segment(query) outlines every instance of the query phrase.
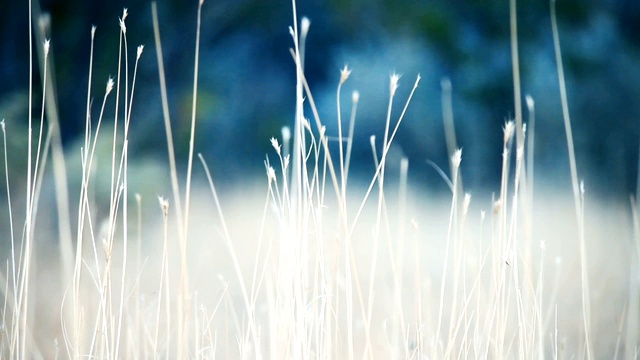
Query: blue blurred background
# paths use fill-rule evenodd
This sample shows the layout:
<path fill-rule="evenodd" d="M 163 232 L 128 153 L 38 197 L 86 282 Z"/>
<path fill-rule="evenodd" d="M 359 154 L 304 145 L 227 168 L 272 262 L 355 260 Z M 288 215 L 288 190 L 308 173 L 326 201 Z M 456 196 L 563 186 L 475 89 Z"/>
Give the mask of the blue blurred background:
<path fill-rule="evenodd" d="M 382 138 L 388 93 L 388 78 L 393 71 L 402 74 L 393 116 L 396 120 L 418 72 L 423 78 L 396 140 L 395 153 L 406 155 L 410 161 L 410 176 L 415 183 L 439 191 L 447 187 L 427 159 L 448 168 L 442 121 L 440 80 L 450 78 L 453 88 L 453 107 L 458 143 L 463 149 L 462 171 L 467 189 L 497 191 L 501 166 L 502 125 L 514 115 L 513 92 L 509 32 L 509 5 L 507 0 L 453 1 L 314 0 L 298 2 L 298 14 L 312 20 L 306 55 L 306 74 L 330 135 L 336 135 L 335 91 L 342 67 L 347 65 L 354 71 L 343 89 L 343 119 L 348 119 L 352 90 L 361 92 L 355 132 L 354 173 L 370 177 L 374 167 L 368 141 L 373 133 Z M 264 176 L 264 154 L 274 155 L 268 138 L 280 136 L 280 129 L 294 121 L 295 70 L 289 51 L 292 41 L 287 28 L 293 23 L 290 1 L 258 0 L 206 1 L 203 8 L 196 149 L 210 161 L 219 181 L 230 184 L 247 177 Z M 558 0 L 557 8 L 579 171 L 590 193 L 625 198 L 636 190 L 640 131 L 640 2 L 633 0 Z M 92 114 L 97 118 L 107 78 L 117 74 L 118 20 L 124 7 L 128 7 L 127 30 L 130 59 L 134 59 L 136 46 L 145 43 L 134 100 L 131 148 L 133 156 L 167 158 L 149 2 L 48 0 L 40 2 L 41 10 L 50 17 L 54 72 L 64 143 L 69 146 L 83 136 L 91 25 L 96 25 Z M 523 95 L 530 94 L 536 103 L 536 172 L 539 182 L 567 186 L 569 175 L 548 1 L 518 1 L 519 48 Z M 188 149 L 197 1 L 158 1 L 170 107 L 179 159 L 186 159 Z M 4 19 L 0 24 L 0 115 L 12 129 L 26 126 L 28 81 L 28 1 L 3 1 L 0 6 Z M 14 136 L 8 143 L 18 149 L 21 141 Z M 33 105 L 39 115 L 39 99 Z"/>

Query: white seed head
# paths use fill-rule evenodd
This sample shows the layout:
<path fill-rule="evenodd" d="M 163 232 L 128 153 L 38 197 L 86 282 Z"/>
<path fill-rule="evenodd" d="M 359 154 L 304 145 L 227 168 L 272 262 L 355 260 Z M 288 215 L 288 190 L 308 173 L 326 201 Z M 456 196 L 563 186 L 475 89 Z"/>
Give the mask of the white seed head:
<path fill-rule="evenodd" d="M 126 27 L 125 23 L 123 19 L 119 19 L 119 22 L 121 30 L 123 34 L 126 34 Z"/>
<path fill-rule="evenodd" d="M 136 201 L 137 202 L 139 203 L 140 201 L 141 203 L 142 197 L 139 193 L 135 193 L 135 196 L 134 194 Z"/>
<path fill-rule="evenodd" d="M 494 214 L 498 214 L 500 211 L 502 207 L 502 199 L 497 199 L 493 204 L 493 208 Z"/>
<path fill-rule="evenodd" d="M 286 170 L 288 167 L 290 160 L 290 156 L 291 155 L 287 154 L 284 159 L 284 169 Z"/>
<path fill-rule="evenodd" d="M 581 180 L 579 186 L 580 192 L 583 197 L 585 193 L 585 189 L 584 180 Z"/>
<path fill-rule="evenodd" d="M 392 73 L 390 77 L 390 96 L 393 97 L 398 87 L 398 84 L 400 77 L 401 76 L 396 73 Z"/>
<path fill-rule="evenodd" d="M 283 142 L 286 143 L 290 141 L 291 137 L 291 132 L 289 127 L 287 126 L 283 126 L 285 127 L 282 127 L 281 131 Z"/>
<path fill-rule="evenodd" d="M 137 48 L 137 59 L 139 59 L 143 51 L 144 47 L 144 45 L 139 45 Z"/>
<path fill-rule="evenodd" d="M 128 15 L 128 9 L 126 8 L 124 8 L 122 18 L 119 19 L 120 26 L 123 33 L 124 34 L 126 34 L 126 27 L 125 22 L 126 18 Z"/>
<path fill-rule="evenodd" d="M 45 57 L 47 57 L 49 52 L 50 46 L 50 39 L 46 39 L 43 44 L 44 54 Z"/>
<path fill-rule="evenodd" d="M 303 120 L 303 124 L 304 128 L 308 129 L 307 130 L 311 131 L 310 122 L 307 118 L 304 118 Z"/>
<path fill-rule="evenodd" d="M 277 154 L 280 155 L 281 149 L 281 147 L 278 142 L 276 138 L 274 137 L 273 136 L 270 140 L 272 146 L 276 151 Z"/>
<path fill-rule="evenodd" d="M 375 135 L 371 135 L 370 138 L 370 143 L 372 148 L 375 148 L 375 143 L 376 137 Z"/>
<path fill-rule="evenodd" d="M 110 77 L 107 82 L 106 90 L 106 94 L 108 94 L 112 91 L 114 84 L 114 80 Z"/>
<path fill-rule="evenodd" d="M 530 112 L 532 112 L 534 110 L 534 106 L 535 106 L 533 98 L 529 95 L 526 95 L 525 98 L 526 104 L 529 111 Z"/>
<path fill-rule="evenodd" d="M 409 159 L 408 158 L 403 156 L 400 161 L 400 165 L 401 173 L 406 173 L 408 170 L 409 163 Z"/>
<path fill-rule="evenodd" d="M 469 206 L 470 208 L 471 194 L 469 193 L 465 193 L 463 201 L 463 214 L 466 215 L 468 214 Z"/>
<path fill-rule="evenodd" d="M 309 18 L 305 17 L 304 16 L 301 20 L 301 34 L 304 38 L 305 37 L 309 30 L 310 26 L 310 22 Z"/>
<path fill-rule="evenodd" d="M 159 203 L 164 215 L 166 216 L 168 214 L 169 206 L 169 202 L 164 197 L 160 196 L 158 196 L 158 199 Z"/>
<path fill-rule="evenodd" d="M 273 168 L 274 167 L 269 166 L 267 170 L 267 174 L 269 182 L 275 181 L 276 180 L 276 176 L 275 171 Z"/>
<path fill-rule="evenodd" d="M 340 84 L 343 84 L 349 77 L 351 73 L 351 71 L 346 64 L 340 71 L 341 75 L 340 80 Z"/>
<path fill-rule="evenodd" d="M 96 29 L 97 27 L 94 25 L 92 25 L 91 34 L 91 38 L 93 39 L 95 35 Z"/>
<path fill-rule="evenodd" d="M 515 128 L 515 123 L 512 121 L 507 121 L 503 129 L 504 135 L 504 143 L 507 144 L 510 140 L 513 135 Z"/>
<path fill-rule="evenodd" d="M 3 118 L 1 122 L 0 120 L 0 127 L 1 127 L 3 132 L 5 132 L 5 121 Z"/>
<path fill-rule="evenodd" d="M 352 96 L 352 102 L 353 104 L 357 104 L 359 101 L 359 99 L 360 95 L 358 91 L 353 91 Z"/>
<path fill-rule="evenodd" d="M 462 149 L 458 148 L 459 149 L 456 149 L 451 157 L 452 166 L 456 169 L 458 169 L 460 165 L 461 161 L 461 159 Z"/>

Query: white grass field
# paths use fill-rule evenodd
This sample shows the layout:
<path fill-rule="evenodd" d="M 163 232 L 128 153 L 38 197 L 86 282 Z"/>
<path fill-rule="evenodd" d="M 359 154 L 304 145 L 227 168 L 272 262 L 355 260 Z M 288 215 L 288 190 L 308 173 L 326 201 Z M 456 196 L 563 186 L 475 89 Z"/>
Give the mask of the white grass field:
<path fill-rule="evenodd" d="M 42 102 L 42 113 L 31 114 L 25 150 L 25 184 L 12 184 L 13 174 L 24 170 L 9 167 L 7 137 L 13 137 L 11 118 L 2 122 L 4 179 L 8 198 L 2 199 L 7 227 L 0 229 L 3 249 L 0 273 L 0 358 L 15 359 L 89 358 L 106 359 L 190 358 L 351 359 L 636 359 L 640 353 L 640 222 L 632 196 L 626 204 L 598 199 L 584 190 L 576 164 L 553 3 L 552 14 L 559 77 L 570 164 L 571 186 L 537 186 L 544 174 L 534 173 L 534 99 L 521 104 L 515 29 L 513 40 L 515 119 L 504 124 L 503 163 L 502 180 L 491 194 L 464 189 L 460 169 L 466 154 L 448 137 L 451 161 L 439 170 L 451 192 L 437 195 L 410 182 L 412 163 L 387 156 L 406 113 L 394 118 L 392 109 L 411 107 L 411 98 L 395 98 L 397 86 L 418 88 L 420 78 L 389 76 L 389 110 L 383 139 L 371 139 L 373 170 L 369 179 L 349 179 L 353 119 L 357 118 L 358 94 L 353 95 L 351 104 L 340 104 L 340 90 L 351 74 L 346 66 L 340 73 L 336 118 L 320 119 L 301 64 L 309 20 L 297 17 L 293 1 L 292 64 L 297 73 L 295 126 L 272 139 L 264 179 L 247 179 L 219 198 L 214 183 L 225 173 L 199 155 L 193 140 L 197 127 L 197 81 L 195 85 L 189 158 L 175 159 L 164 76 L 159 24 L 152 6 L 168 153 L 166 162 L 146 162 L 129 153 L 129 120 L 134 101 L 137 58 L 155 55 L 132 50 L 126 42 L 126 10 L 121 17 L 121 69 L 102 94 L 86 94 L 96 100 L 90 117 L 88 109 L 85 137 L 79 146 L 62 150 L 57 119 L 45 106 L 52 90 L 47 69 L 47 45 L 32 44 L 30 57 L 36 65 L 36 50 L 43 50 L 43 99 L 30 98 L 30 105 Z M 116 97 L 116 119 L 103 117 L 104 99 Z M 338 121 L 338 134 L 325 134 L 326 121 Z M 196 40 L 194 79 L 198 78 L 199 36 Z M 177 171 L 176 160 L 187 163 L 187 172 Z M 158 189 L 171 189 L 169 194 L 153 193 Z M 150 171 L 157 175 L 148 186 Z"/>

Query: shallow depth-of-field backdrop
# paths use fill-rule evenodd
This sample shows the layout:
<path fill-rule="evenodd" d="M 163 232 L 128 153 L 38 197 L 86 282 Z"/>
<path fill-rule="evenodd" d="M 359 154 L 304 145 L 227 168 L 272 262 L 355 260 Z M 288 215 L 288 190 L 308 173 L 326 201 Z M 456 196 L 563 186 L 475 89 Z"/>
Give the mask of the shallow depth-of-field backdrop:
<path fill-rule="evenodd" d="M 406 82 L 419 72 L 426 78 L 415 96 L 415 105 L 409 109 L 409 119 L 399 131 L 397 145 L 414 164 L 414 178 L 433 189 L 444 190 L 439 178 L 423 160 L 446 161 L 439 82 L 444 78 L 451 79 L 457 135 L 467 154 L 464 169 L 470 186 L 491 190 L 500 173 L 500 133 L 494 130 L 514 115 L 508 1 L 439 1 L 426 2 L 352 1 L 305 1 L 298 4 L 300 15 L 308 16 L 312 23 L 304 69 L 324 115 L 334 116 L 335 87 L 342 67 L 347 64 L 354 71 L 343 92 L 346 96 L 356 89 L 361 93 L 360 119 L 356 151 L 356 171 L 369 171 L 368 135 L 375 133 L 382 136 L 388 76 L 394 71 L 403 75 Z M 290 53 L 291 4 L 287 1 L 246 0 L 210 2 L 202 9 L 201 60 L 198 111 L 199 116 L 198 151 L 212 156 L 233 182 L 238 176 L 261 174 L 260 158 L 269 149 L 268 138 L 279 133 L 281 126 L 293 124 L 295 73 Z M 640 82 L 639 58 L 640 5 L 629 0 L 588 3 L 575 0 L 557 1 L 559 25 L 579 162 L 590 189 L 625 197 L 636 188 L 636 176 Z M 113 2 L 41 1 L 40 8 L 49 18 L 54 76 L 65 144 L 71 143 L 83 134 L 91 25 L 97 26 L 94 74 L 94 86 L 101 89 L 108 76 L 117 74 L 118 18 L 125 7 L 130 11 L 128 39 L 132 48 L 145 43 L 148 52 L 140 60 L 131 145 L 137 154 L 164 155 L 163 137 L 146 135 L 162 129 L 159 89 L 149 2 Z M 535 160 L 549 175 L 548 182 L 567 181 L 564 137 L 548 2 L 522 2 L 518 4 L 518 40 L 523 94 L 529 94 L 536 100 L 540 140 Z M 163 28 L 162 36 L 172 117 L 175 121 L 177 153 L 186 154 L 189 135 L 196 1 L 165 2 L 158 9 Z M 25 126 L 28 83 L 28 2 L 3 2 L 0 10 L 9 17 L 0 24 L 0 70 L 3 117 Z M 335 131 L 335 122 L 327 122 L 329 129 Z M 235 156 L 227 156 L 231 147 Z M 398 91 L 408 91 L 408 84 Z"/>
<path fill-rule="evenodd" d="M 0 116 L 3 126 L 0 201 L 0 357 L 43 358 L 437 358 L 637 358 L 640 351 L 640 227 L 635 213 L 640 143 L 640 6 L 632 1 L 589 3 L 571 0 L 554 2 L 466 1 L 309 1 L 249 1 L 157 2 L 158 26 L 154 29 L 151 3 L 34 1 L 30 60 L 29 2 L 4 2 L 0 7 L 7 20 L 0 23 Z"/>

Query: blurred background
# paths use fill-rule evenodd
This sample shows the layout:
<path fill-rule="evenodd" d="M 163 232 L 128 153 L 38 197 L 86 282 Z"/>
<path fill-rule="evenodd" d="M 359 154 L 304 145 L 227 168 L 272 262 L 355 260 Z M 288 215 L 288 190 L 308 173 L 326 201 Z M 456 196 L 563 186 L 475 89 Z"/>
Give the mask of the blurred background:
<path fill-rule="evenodd" d="M 306 74 L 329 135 L 337 135 L 335 93 L 341 70 L 346 64 L 353 71 L 342 92 L 343 120 L 349 119 L 351 91 L 361 92 L 355 134 L 353 176 L 371 177 L 374 167 L 369 142 L 372 133 L 382 140 L 391 72 L 402 74 L 393 114 L 395 122 L 418 73 L 423 76 L 392 150 L 409 158 L 411 179 L 416 185 L 442 192 L 448 188 L 427 160 L 447 169 L 447 155 L 442 118 L 441 80 L 451 79 L 457 143 L 463 148 L 462 172 L 466 188 L 472 191 L 499 190 L 503 124 L 514 116 L 508 0 L 431 0 L 427 1 L 341 0 L 298 1 L 298 14 L 312 20 L 306 55 Z M 264 176 L 264 154 L 276 159 L 268 139 L 280 136 L 282 126 L 293 125 L 295 90 L 295 68 L 290 55 L 292 14 L 290 1 L 258 0 L 206 1 L 203 8 L 196 149 L 209 160 L 219 183 L 233 185 L 237 180 Z M 590 194 L 625 199 L 636 190 L 640 131 L 640 2 L 633 0 L 558 0 L 557 9 L 579 172 Z M 92 116 L 97 119 L 107 79 L 117 75 L 119 30 L 118 21 L 124 7 L 128 7 L 127 33 L 131 65 L 138 45 L 144 44 L 134 99 L 131 136 L 131 155 L 166 163 L 166 150 L 150 2 L 43 0 L 39 6 L 50 22 L 54 77 L 64 145 L 79 163 L 78 145 L 84 130 L 91 25 L 96 25 Z M 547 185 L 569 186 L 569 170 L 548 3 L 544 1 L 518 1 L 519 52 L 523 95 L 530 95 L 536 104 L 536 180 Z M 158 1 L 160 23 L 170 107 L 178 158 L 184 168 L 188 152 L 197 1 Z M 8 126 L 11 163 L 24 167 L 24 139 L 28 102 L 28 1 L 3 1 L 0 6 L 4 19 L 0 24 L 0 115 Z M 112 93 L 105 117 L 112 120 L 114 97 Z M 40 96 L 34 102 L 34 116 L 39 116 Z M 40 78 L 33 77 L 38 94 Z"/>

